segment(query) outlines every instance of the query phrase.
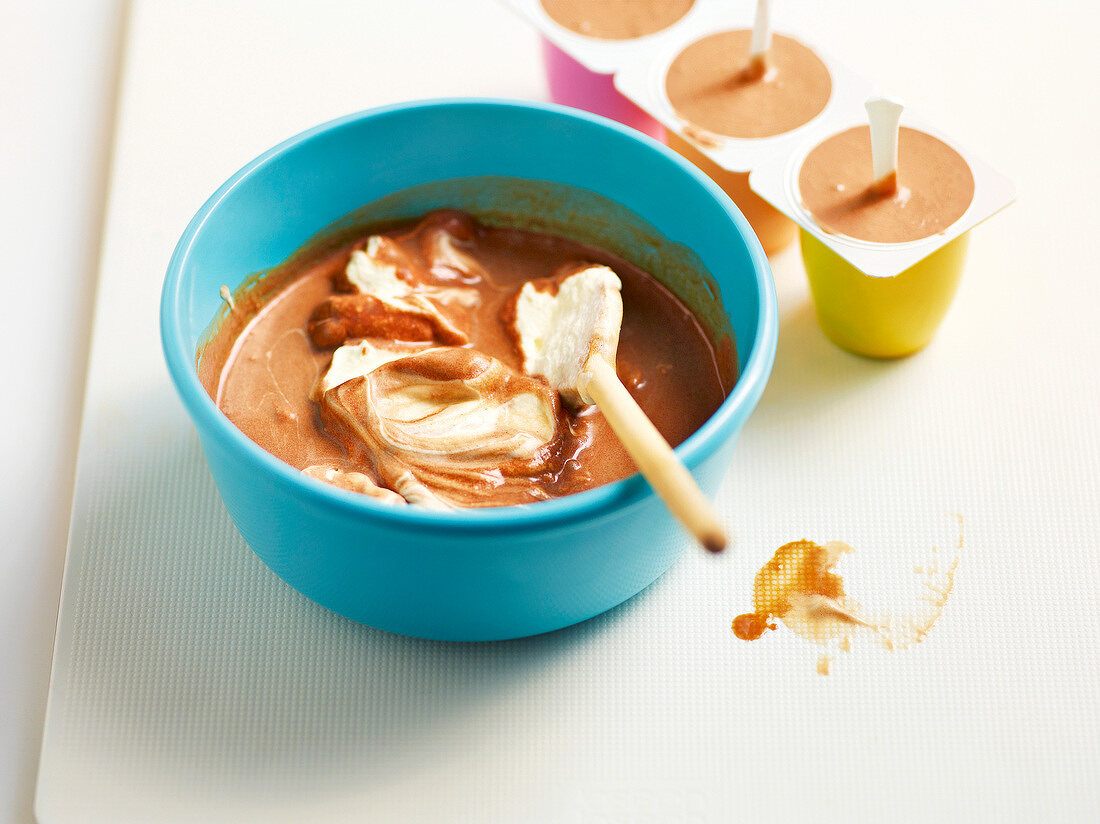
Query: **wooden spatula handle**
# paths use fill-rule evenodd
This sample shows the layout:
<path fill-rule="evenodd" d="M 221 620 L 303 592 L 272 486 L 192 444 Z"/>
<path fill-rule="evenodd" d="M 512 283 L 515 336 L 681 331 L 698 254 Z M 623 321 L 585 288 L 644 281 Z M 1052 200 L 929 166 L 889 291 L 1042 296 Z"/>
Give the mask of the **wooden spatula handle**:
<path fill-rule="evenodd" d="M 644 476 L 675 516 L 698 540 L 705 548 L 713 552 L 721 551 L 727 543 L 726 536 L 716 517 L 711 503 L 701 490 L 690 473 L 620 381 L 613 367 L 601 358 L 592 358 L 588 365 L 589 380 L 585 390 L 595 402 Z"/>

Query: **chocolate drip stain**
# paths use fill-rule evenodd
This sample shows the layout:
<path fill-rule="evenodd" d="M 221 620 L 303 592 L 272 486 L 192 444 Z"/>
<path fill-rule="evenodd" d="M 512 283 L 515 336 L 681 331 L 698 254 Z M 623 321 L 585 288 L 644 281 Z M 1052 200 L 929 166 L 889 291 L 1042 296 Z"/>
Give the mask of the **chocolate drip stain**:
<path fill-rule="evenodd" d="M 952 552 L 945 555 L 935 545 L 912 570 L 910 594 L 877 611 L 867 610 L 846 591 L 844 581 L 833 569 L 842 555 L 854 551 L 846 544 L 836 541 L 820 545 L 805 539 L 783 544 L 755 576 L 753 591 L 753 611 L 737 616 L 731 624 L 737 638 L 748 641 L 759 639 L 767 630 L 775 630 L 779 620 L 799 636 L 837 651 L 851 652 L 853 638 L 866 638 L 887 649 L 901 649 L 922 641 L 939 618 L 953 588 L 954 576 L 963 542 L 963 518 L 956 514 L 957 536 Z M 858 589 L 863 597 L 874 601 L 875 590 L 901 581 L 907 577 L 892 566 L 897 560 L 892 556 L 875 560 L 886 562 L 870 584 L 866 579 Z M 819 660 L 818 672 L 828 674 L 832 658 L 826 655 Z"/>
<path fill-rule="evenodd" d="M 844 608 L 845 595 L 842 579 L 831 571 L 845 545 L 834 542 L 824 548 L 809 540 L 799 540 L 781 546 L 755 577 L 753 601 L 754 612 L 738 616 L 733 623 L 733 632 L 744 640 L 756 640 L 766 629 L 776 629 L 776 624 L 769 621 L 774 617 L 788 617 L 799 607 L 818 615 L 820 620 L 857 622 Z M 810 599 L 828 599 L 814 606 Z"/>

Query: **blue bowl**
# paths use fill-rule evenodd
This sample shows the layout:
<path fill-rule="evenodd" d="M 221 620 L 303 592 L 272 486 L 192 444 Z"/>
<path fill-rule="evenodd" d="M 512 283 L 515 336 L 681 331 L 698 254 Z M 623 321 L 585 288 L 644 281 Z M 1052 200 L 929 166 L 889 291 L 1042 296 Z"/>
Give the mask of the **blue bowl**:
<path fill-rule="evenodd" d="M 318 126 L 271 149 L 237 172 L 202 207 L 183 233 L 168 268 L 161 304 L 162 341 L 170 373 L 193 423 L 225 506 L 245 541 L 274 572 L 304 595 L 348 618 L 397 633 L 442 640 L 493 640 L 537 634 L 582 621 L 625 601 L 659 577 L 691 542 L 640 475 L 572 496 L 531 505 L 448 512 L 389 506 L 305 477 L 246 438 L 216 407 L 197 377 L 197 355 L 221 309 L 219 289 L 268 270 L 326 231 L 370 219 L 414 216 L 443 205 L 466 209 L 487 219 L 565 231 L 609 247 L 667 280 L 712 328 L 735 338 L 740 377 L 732 393 L 710 419 L 676 450 L 706 493 L 713 495 L 731 460 L 736 437 L 761 396 L 772 368 L 777 340 L 777 303 L 767 260 L 745 219 L 724 193 L 694 167 L 648 137 L 605 119 L 555 105 L 497 100 L 439 100 L 390 106 L 355 114 Z"/>

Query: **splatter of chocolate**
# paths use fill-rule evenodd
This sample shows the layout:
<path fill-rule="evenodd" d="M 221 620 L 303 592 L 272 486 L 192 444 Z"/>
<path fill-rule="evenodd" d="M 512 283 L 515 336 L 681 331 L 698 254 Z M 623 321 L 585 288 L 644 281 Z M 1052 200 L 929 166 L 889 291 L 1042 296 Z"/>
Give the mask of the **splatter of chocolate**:
<path fill-rule="evenodd" d="M 779 618 L 799 634 L 808 636 L 815 640 L 825 640 L 847 627 L 864 623 L 858 614 L 859 606 L 848 597 L 844 590 L 843 581 L 832 569 L 843 553 L 851 551 L 849 546 L 840 542 L 830 542 L 822 546 L 804 539 L 782 545 L 758 573 L 754 581 L 753 612 L 741 615 L 733 620 L 733 631 L 742 640 L 754 640 L 777 626 L 771 619 Z"/>
<path fill-rule="evenodd" d="M 781 622 L 800 637 L 842 652 L 850 652 L 853 637 L 866 637 L 888 649 L 900 649 L 922 641 L 940 616 L 953 587 L 954 576 L 963 542 L 963 519 L 955 514 L 959 533 L 949 559 L 934 546 L 922 564 L 913 568 L 916 596 L 885 611 L 869 611 L 846 591 L 844 581 L 834 568 L 842 557 L 855 551 L 846 543 L 834 541 L 820 545 L 805 538 L 782 545 L 754 578 L 753 611 L 737 616 L 732 623 L 733 633 L 742 640 L 756 640 Z M 831 659 L 826 656 L 818 664 L 818 673 L 829 674 Z"/>

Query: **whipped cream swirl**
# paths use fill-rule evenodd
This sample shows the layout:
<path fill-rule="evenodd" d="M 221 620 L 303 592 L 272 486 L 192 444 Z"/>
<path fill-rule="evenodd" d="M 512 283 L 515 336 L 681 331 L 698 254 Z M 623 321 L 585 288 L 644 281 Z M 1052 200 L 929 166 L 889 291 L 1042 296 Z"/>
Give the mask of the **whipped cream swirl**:
<path fill-rule="evenodd" d="M 382 363 L 363 375 L 345 381 L 324 392 L 320 402 L 326 429 L 342 442 L 350 455 L 373 466 L 380 484 L 395 490 L 410 502 L 433 506 L 479 506 L 490 495 L 494 504 L 516 504 L 551 497 L 532 477 L 552 473 L 559 430 L 565 425 L 559 396 L 543 381 L 516 373 L 498 360 L 475 350 L 455 347 L 435 347 Z"/>

